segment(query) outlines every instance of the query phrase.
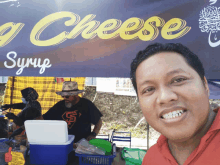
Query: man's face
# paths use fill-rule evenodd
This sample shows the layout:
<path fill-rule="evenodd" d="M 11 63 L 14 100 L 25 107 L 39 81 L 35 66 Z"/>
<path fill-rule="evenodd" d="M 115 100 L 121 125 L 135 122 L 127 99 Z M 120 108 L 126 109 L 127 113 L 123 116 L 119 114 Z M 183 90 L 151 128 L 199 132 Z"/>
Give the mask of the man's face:
<path fill-rule="evenodd" d="M 181 142 L 189 139 L 198 133 L 200 130 L 206 123 L 209 113 L 209 94 L 207 83 L 204 84 L 196 71 L 187 64 L 182 56 L 177 53 L 171 52 L 162 52 L 148 58 L 139 65 L 136 71 L 137 90 L 141 109 L 147 121 L 151 126 L 170 140 L 178 141 Z"/>
<path fill-rule="evenodd" d="M 64 99 L 66 103 L 75 103 L 77 99 L 77 97 L 79 96 L 75 95 L 70 96 L 72 95 L 68 96 L 63 96 Z"/>
<path fill-rule="evenodd" d="M 63 97 L 65 101 L 65 105 L 67 108 L 71 108 L 73 104 L 74 106 L 77 102 L 79 97 L 77 96 L 79 95 L 73 95 L 71 96 L 63 96 Z"/>

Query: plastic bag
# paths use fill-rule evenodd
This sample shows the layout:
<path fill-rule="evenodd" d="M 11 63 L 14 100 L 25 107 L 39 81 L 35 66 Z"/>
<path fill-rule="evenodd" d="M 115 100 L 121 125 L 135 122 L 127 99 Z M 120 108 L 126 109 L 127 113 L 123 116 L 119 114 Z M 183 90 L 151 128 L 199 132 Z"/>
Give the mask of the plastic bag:
<path fill-rule="evenodd" d="M 81 139 L 78 143 L 78 145 L 75 151 L 76 153 L 81 154 L 97 155 L 105 155 L 105 152 L 98 148 L 90 144 L 89 143 L 86 139 L 82 138 L 84 139 Z"/>
<path fill-rule="evenodd" d="M 122 158 L 126 161 L 126 165 L 141 165 L 144 157 L 146 153 L 146 151 L 136 148 L 129 148 L 125 147 L 121 152 L 121 154 Z"/>
<path fill-rule="evenodd" d="M 93 139 L 89 141 L 89 145 L 90 144 L 97 147 L 106 153 L 104 154 L 106 155 L 111 155 L 112 151 L 112 143 L 111 143 L 108 141 L 101 139 Z"/>

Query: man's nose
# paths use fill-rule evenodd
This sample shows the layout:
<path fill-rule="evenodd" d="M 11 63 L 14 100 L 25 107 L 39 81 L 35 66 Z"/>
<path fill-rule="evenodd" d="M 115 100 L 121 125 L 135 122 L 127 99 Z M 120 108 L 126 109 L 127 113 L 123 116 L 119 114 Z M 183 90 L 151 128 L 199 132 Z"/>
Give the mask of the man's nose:
<path fill-rule="evenodd" d="M 63 97 L 64 100 L 66 100 L 66 97 Z"/>
<path fill-rule="evenodd" d="M 171 88 L 167 87 L 161 87 L 158 91 L 157 103 L 160 104 L 164 104 L 172 102 L 170 101 L 174 101 L 178 100 L 178 96 Z"/>

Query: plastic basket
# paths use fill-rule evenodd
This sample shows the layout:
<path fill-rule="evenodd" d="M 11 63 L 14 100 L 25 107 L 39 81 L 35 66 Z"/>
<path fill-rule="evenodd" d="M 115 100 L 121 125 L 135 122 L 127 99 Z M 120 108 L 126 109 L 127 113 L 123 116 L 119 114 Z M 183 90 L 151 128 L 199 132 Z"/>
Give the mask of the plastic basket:
<path fill-rule="evenodd" d="M 113 160 L 116 156 L 116 146 L 114 143 L 112 147 L 113 148 L 112 153 L 113 154 L 108 156 L 102 155 L 93 155 L 79 154 L 75 153 L 75 156 L 79 157 L 79 165 L 93 165 L 91 164 L 96 165 L 111 165 L 113 161 Z"/>

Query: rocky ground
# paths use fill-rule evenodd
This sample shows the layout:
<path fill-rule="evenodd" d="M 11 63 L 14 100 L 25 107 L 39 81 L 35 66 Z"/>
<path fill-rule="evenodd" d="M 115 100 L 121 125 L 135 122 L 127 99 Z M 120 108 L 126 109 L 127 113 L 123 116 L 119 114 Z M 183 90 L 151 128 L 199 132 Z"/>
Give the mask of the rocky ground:
<path fill-rule="evenodd" d="M 142 118 L 143 117 L 137 98 L 132 96 L 122 96 L 106 93 L 96 93 L 96 88 L 94 87 L 86 87 L 84 96 L 83 97 L 87 98 L 93 102 L 99 109 L 103 115 L 102 120 L 103 118 L 103 125 L 100 134 L 112 134 L 113 129 L 117 129 L 119 131 L 129 131 L 132 133 L 132 137 L 143 138 L 147 138 L 147 123 L 145 119 L 143 120 L 139 126 L 135 128 L 137 124 Z M 160 134 L 156 131 L 150 127 L 150 131 L 149 135 L 150 139 L 156 139 L 158 138 Z"/>

